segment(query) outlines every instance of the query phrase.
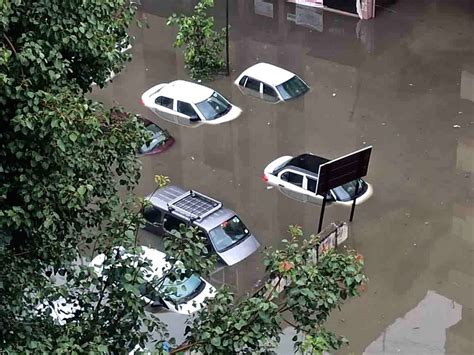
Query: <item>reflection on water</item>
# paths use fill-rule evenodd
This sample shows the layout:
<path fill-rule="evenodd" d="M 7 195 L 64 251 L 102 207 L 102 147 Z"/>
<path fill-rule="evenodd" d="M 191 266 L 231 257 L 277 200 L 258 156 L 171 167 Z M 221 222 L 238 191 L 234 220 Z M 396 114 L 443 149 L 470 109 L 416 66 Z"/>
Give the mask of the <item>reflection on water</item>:
<path fill-rule="evenodd" d="M 433 291 L 428 291 L 426 296 L 417 306 L 400 318 L 399 318 L 391 325 L 373 342 L 366 349 L 364 354 L 392 354 L 396 353 L 407 354 L 445 354 L 446 330 L 460 321 L 462 317 L 462 306 L 452 300 L 440 295 Z"/>

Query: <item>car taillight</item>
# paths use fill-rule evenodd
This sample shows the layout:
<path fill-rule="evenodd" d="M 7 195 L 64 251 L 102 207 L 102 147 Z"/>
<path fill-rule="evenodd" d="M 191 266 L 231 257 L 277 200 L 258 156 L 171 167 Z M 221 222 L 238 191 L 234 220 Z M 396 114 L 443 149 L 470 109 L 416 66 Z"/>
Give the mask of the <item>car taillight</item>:
<path fill-rule="evenodd" d="M 146 105 L 145 104 L 143 100 L 142 98 L 141 100 L 140 100 L 142 105 Z"/>
<path fill-rule="evenodd" d="M 261 178 L 263 180 L 261 181 L 268 182 L 268 178 L 264 173 Z"/>

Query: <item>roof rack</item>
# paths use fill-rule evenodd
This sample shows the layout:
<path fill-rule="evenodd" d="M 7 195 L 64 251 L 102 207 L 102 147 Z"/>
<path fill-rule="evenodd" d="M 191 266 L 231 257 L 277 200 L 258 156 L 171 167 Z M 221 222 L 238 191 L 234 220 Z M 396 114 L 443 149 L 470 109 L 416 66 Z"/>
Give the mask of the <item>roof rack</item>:
<path fill-rule="evenodd" d="M 191 190 L 168 202 L 167 204 L 169 212 L 175 212 L 183 216 L 188 218 L 192 221 L 196 220 L 203 219 L 218 210 L 222 207 L 222 203 L 198 192 Z"/>

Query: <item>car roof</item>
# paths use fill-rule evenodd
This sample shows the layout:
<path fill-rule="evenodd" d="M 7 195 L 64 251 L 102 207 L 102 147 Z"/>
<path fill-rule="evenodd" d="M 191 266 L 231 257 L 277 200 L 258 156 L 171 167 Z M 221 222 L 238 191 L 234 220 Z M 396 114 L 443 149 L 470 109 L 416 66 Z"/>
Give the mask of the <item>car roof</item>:
<path fill-rule="evenodd" d="M 182 80 L 176 80 L 165 85 L 159 92 L 159 96 L 164 96 L 182 101 L 189 103 L 198 103 L 203 101 L 210 97 L 215 91 L 211 89 L 202 85 Z"/>
<path fill-rule="evenodd" d="M 328 159 L 314 155 L 315 154 L 306 153 L 297 156 L 288 161 L 280 170 L 280 172 L 284 168 L 293 167 L 310 172 L 315 174 L 319 174 L 319 166 L 329 161 Z"/>
<path fill-rule="evenodd" d="M 179 187 L 172 185 L 170 185 L 159 189 L 152 195 L 147 196 L 147 199 L 156 207 L 165 211 L 169 211 L 168 207 L 168 203 L 187 193 L 187 191 Z M 220 207 L 219 209 L 201 219 L 194 220 L 192 224 L 202 228 L 207 231 L 208 231 L 218 226 L 236 215 L 233 211 L 224 207 Z M 169 212 L 179 218 L 190 221 L 188 217 L 173 211 Z"/>
<path fill-rule="evenodd" d="M 292 78 L 295 74 L 287 70 L 268 63 L 257 63 L 244 71 L 241 76 L 246 75 L 259 80 L 265 83 L 275 86 L 279 85 L 283 83 Z"/>

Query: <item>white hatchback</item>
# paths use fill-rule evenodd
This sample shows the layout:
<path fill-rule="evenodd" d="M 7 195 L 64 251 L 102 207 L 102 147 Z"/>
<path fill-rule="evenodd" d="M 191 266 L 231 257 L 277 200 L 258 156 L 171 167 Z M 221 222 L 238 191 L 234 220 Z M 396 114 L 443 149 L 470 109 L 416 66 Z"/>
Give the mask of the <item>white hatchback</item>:
<path fill-rule="evenodd" d="M 233 105 L 219 93 L 205 86 L 182 80 L 177 80 L 170 83 L 159 84 L 151 88 L 141 95 L 142 103 L 160 117 L 174 123 L 186 126 L 195 126 L 203 124 L 218 124 L 236 119 L 242 113 L 241 109 Z"/>
<path fill-rule="evenodd" d="M 157 250 L 142 246 L 142 260 L 146 259 L 150 262 L 151 274 L 145 275 L 145 279 L 147 282 L 139 287 L 140 294 L 145 302 L 152 307 L 162 307 L 168 309 L 173 312 L 187 315 L 195 312 L 202 308 L 202 304 L 206 298 L 212 298 L 216 289 L 202 278 L 195 274 L 180 280 L 171 280 L 165 277 L 158 293 L 151 283 L 154 278 L 161 278 L 165 272 L 170 266 L 166 261 L 165 254 Z M 103 254 L 99 254 L 91 261 L 90 266 L 93 267 L 97 274 L 101 275 L 106 256 Z M 123 257 L 129 257 L 128 253 L 120 256 Z M 123 248 L 118 248 L 118 252 L 123 252 Z M 166 297 L 160 297 L 160 294 L 166 294 Z"/>
<path fill-rule="evenodd" d="M 311 154 L 302 154 L 296 157 L 288 156 L 284 156 L 276 159 L 267 165 L 264 170 L 263 180 L 268 184 L 279 188 L 281 192 L 289 197 L 302 202 L 308 202 L 321 205 L 324 197 L 315 193 L 317 185 L 318 173 L 319 166 L 330 160 Z M 332 189 L 327 195 L 327 202 L 340 205 L 351 206 L 354 196 L 356 199 L 356 204 L 360 204 L 369 199 L 373 192 L 372 186 L 362 179 L 358 179 Z M 357 184 L 359 184 L 357 191 L 357 196 L 355 196 Z"/>
<path fill-rule="evenodd" d="M 250 67 L 240 74 L 234 83 L 240 88 L 243 93 L 258 97 L 266 101 L 272 102 L 285 101 L 295 98 L 304 94 L 309 90 L 309 86 L 299 77 L 295 74 L 289 71 L 268 63 L 259 63 Z"/>

